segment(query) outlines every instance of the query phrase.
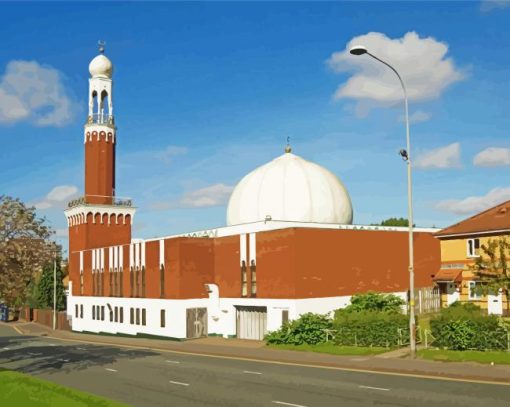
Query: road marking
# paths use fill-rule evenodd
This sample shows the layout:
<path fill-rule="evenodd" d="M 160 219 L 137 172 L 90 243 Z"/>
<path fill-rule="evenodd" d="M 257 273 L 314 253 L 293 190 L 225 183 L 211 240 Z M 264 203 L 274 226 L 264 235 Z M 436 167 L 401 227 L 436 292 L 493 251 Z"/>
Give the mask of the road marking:
<path fill-rule="evenodd" d="M 180 382 L 174 381 L 168 381 L 171 383 L 177 385 L 185 386 L 189 386 L 191 384 L 187 383 Z"/>
<path fill-rule="evenodd" d="M 109 368 L 105 368 L 105 370 L 113 372 L 117 372 L 117 370 Z"/>
<path fill-rule="evenodd" d="M 262 375 L 262 373 L 261 372 L 249 371 L 245 371 L 247 370 L 243 371 L 243 373 L 249 374 Z"/>
<path fill-rule="evenodd" d="M 359 388 L 370 389 L 375 390 L 386 391 L 390 391 L 390 389 L 386 388 L 381 388 L 377 387 L 367 386 L 360 385 Z"/>
<path fill-rule="evenodd" d="M 50 344 L 47 345 L 51 346 L 56 346 L 56 344 L 55 344 L 50 343 Z"/>
<path fill-rule="evenodd" d="M 11 349 L 7 347 L 3 347 L 3 350 L 9 350 Z"/>
<path fill-rule="evenodd" d="M 87 350 L 84 348 L 78 347 L 75 349 L 80 350 Z"/>
<path fill-rule="evenodd" d="M 28 352 L 29 355 L 34 356 L 38 356 L 42 355 L 42 353 L 38 353 Z"/>
<path fill-rule="evenodd" d="M 405 377 L 443 381 L 497 385 L 502 386 L 510 386 L 510 381 L 505 382 L 500 381 L 450 377 L 433 376 L 429 374 L 422 374 L 394 372 L 373 370 L 358 368 L 333 366 L 315 365 L 311 364 L 287 362 L 271 360 L 260 359 L 209 354 L 195 352 L 164 349 L 160 348 L 134 345 L 128 345 L 111 342 L 102 342 L 73 339 L 64 339 L 56 337 L 47 337 L 49 338 L 65 342 L 74 342 L 92 344 L 98 346 L 116 346 L 121 348 L 136 349 L 142 349 L 167 353 L 220 359 L 246 361 L 251 362 L 287 366 L 303 367 L 321 369 L 334 370 L 338 371 L 362 373 L 390 376 Z"/>
<path fill-rule="evenodd" d="M 19 328 L 14 325 L 11 327 L 16 330 L 19 334 L 24 335 L 24 332 L 19 329 Z"/>
<path fill-rule="evenodd" d="M 58 361 L 67 362 L 69 362 L 69 359 L 58 359 Z"/>
<path fill-rule="evenodd" d="M 180 362 L 179 361 L 167 360 L 166 361 L 166 362 L 176 364 L 180 364 Z"/>
<path fill-rule="evenodd" d="M 305 407 L 307 406 L 296 404 L 290 403 L 279 401 L 272 401 L 273 403 L 281 405 L 296 407 Z"/>

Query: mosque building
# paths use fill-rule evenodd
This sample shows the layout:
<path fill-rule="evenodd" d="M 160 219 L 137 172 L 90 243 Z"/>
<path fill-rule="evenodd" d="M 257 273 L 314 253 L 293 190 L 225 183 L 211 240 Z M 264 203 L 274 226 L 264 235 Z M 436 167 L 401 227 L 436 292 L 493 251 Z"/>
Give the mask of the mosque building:
<path fill-rule="evenodd" d="M 260 340 L 268 331 L 276 330 L 285 322 L 307 312 L 326 313 L 348 305 L 352 295 L 369 291 L 395 294 L 405 298 L 409 285 L 407 248 L 408 228 L 352 225 L 353 211 L 350 197 L 344 185 L 332 172 L 293 153 L 288 145 L 282 155 L 244 176 L 232 192 L 227 211 L 227 226 L 185 234 L 143 240 L 132 238 L 131 229 L 136 210 L 130 200 L 120 200 L 115 197 L 116 127 L 113 111 L 112 88 L 113 65 L 100 48 L 101 53 L 90 62 L 88 118 L 84 128 L 85 170 L 84 196 L 69 203 L 65 212 L 69 229 L 69 261 L 70 277 L 67 313 L 74 331 L 81 331 L 160 336 L 181 339 L 212 335 Z M 437 230 L 416 228 L 415 233 L 415 287 L 432 287 L 432 278 L 440 266 L 439 242 L 432 234 Z"/>

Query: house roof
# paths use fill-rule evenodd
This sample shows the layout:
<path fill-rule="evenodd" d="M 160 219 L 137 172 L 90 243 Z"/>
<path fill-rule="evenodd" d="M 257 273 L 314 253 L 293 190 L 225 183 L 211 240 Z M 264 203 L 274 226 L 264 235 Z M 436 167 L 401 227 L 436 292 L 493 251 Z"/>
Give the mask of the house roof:
<path fill-rule="evenodd" d="M 433 281 L 440 282 L 446 282 L 461 281 L 462 269 L 440 269 L 434 277 L 433 276 Z"/>
<path fill-rule="evenodd" d="M 438 238 L 465 235 L 480 235 L 495 234 L 501 232 L 510 231 L 510 201 L 506 201 L 502 203 L 486 210 L 455 224 L 443 229 L 434 235 L 438 237 Z"/>

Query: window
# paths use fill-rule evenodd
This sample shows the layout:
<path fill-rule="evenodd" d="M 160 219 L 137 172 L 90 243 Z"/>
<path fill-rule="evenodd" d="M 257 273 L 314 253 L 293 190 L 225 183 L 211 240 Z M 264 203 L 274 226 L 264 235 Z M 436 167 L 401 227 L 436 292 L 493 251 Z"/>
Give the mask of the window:
<path fill-rule="evenodd" d="M 133 297 L 134 295 L 134 283 L 133 278 L 134 280 L 134 274 L 132 266 L 130 269 L 130 296 Z"/>
<path fill-rule="evenodd" d="M 165 272 L 164 267 L 162 264 L 160 267 L 160 297 L 163 298 L 164 298 L 165 292 L 164 288 L 165 284 Z"/>
<path fill-rule="evenodd" d="M 130 324 L 134 324 L 134 309 L 132 308 L 130 308 Z"/>
<path fill-rule="evenodd" d="M 161 309 L 160 314 L 160 325 L 163 329 L 165 327 L 166 321 L 165 310 L 163 309 Z"/>
<path fill-rule="evenodd" d="M 78 306 L 79 305 L 75 304 L 75 317 L 78 318 Z"/>
<path fill-rule="evenodd" d="M 289 316 L 289 311 L 287 310 L 282 310 L 282 325 L 288 322 Z"/>
<path fill-rule="evenodd" d="M 476 238 L 472 239 L 468 239 L 467 242 L 467 253 L 468 257 L 478 257 L 480 254 L 480 239 Z"/>
<path fill-rule="evenodd" d="M 83 318 L 83 306 L 81 303 L 80 308 L 80 318 Z"/>
<path fill-rule="evenodd" d="M 146 273 L 145 266 L 142 266 L 141 275 L 142 273 L 141 279 L 142 277 L 142 293 L 141 295 L 144 299 L 146 295 Z"/>
<path fill-rule="evenodd" d="M 146 326 L 146 309 L 142 309 L 142 325 L 145 326 Z"/>
<path fill-rule="evenodd" d="M 113 284 L 114 286 L 113 279 L 113 272 L 111 268 L 109 270 L 109 296 L 113 296 Z"/>
<path fill-rule="evenodd" d="M 101 320 L 104 321 L 105 317 L 105 307 L 103 306 L 101 306 Z"/>
<path fill-rule="evenodd" d="M 123 269 L 121 266 L 119 276 L 120 283 L 119 286 L 119 297 L 123 297 Z"/>
<path fill-rule="evenodd" d="M 84 281 L 83 270 L 80 270 L 80 295 L 83 295 L 83 289 Z"/>
<path fill-rule="evenodd" d="M 120 308 L 119 311 L 119 322 L 122 323 L 123 323 L 123 307 L 118 307 Z"/>
<path fill-rule="evenodd" d="M 482 294 L 479 292 L 480 286 L 481 288 L 481 283 L 473 281 L 469 281 L 469 299 L 472 300 L 477 300 L 482 298 Z"/>
<path fill-rule="evenodd" d="M 251 296 L 254 297 L 256 296 L 257 290 L 256 271 L 256 266 L 254 260 L 253 261 L 252 259 L 250 268 L 251 278 Z"/>
<path fill-rule="evenodd" d="M 92 309 L 92 319 L 95 320 L 95 307 L 93 304 Z"/>
<path fill-rule="evenodd" d="M 109 312 L 109 318 L 110 322 L 113 322 L 114 320 L 114 313 L 113 308 L 109 305 L 111 304 L 108 304 Z"/>
<path fill-rule="evenodd" d="M 140 325 L 140 309 L 138 308 L 136 308 L 136 325 Z"/>
<path fill-rule="evenodd" d="M 103 296 L 104 296 L 104 269 L 101 269 L 100 276 L 100 295 Z"/>
<path fill-rule="evenodd" d="M 118 322 L 118 308 L 116 305 L 114 308 L 114 321 L 117 322 Z"/>
<path fill-rule="evenodd" d="M 247 273 L 246 264 L 244 260 L 242 261 L 241 272 L 241 295 L 242 297 L 246 297 L 247 295 Z"/>

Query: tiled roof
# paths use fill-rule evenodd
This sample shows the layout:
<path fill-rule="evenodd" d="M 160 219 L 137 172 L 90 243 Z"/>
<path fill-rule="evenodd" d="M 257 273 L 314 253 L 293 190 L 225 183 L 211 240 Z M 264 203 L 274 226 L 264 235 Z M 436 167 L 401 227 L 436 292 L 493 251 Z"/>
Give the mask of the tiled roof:
<path fill-rule="evenodd" d="M 457 281 L 461 281 L 461 279 L 462 269 L 440 269 L 435 275 L 432 280 L 438 282 L 443 281 L 443 282 L 447 281 L 450 282 Z"/>
<path fill-rule="evenodd" d="M 452 235 L 483 234 L 489 234 L 492 232 L 510 230 L 510 201 L 506 201 L 498 205 L 446 228 L 435 234 L 439 238 Z"/>

